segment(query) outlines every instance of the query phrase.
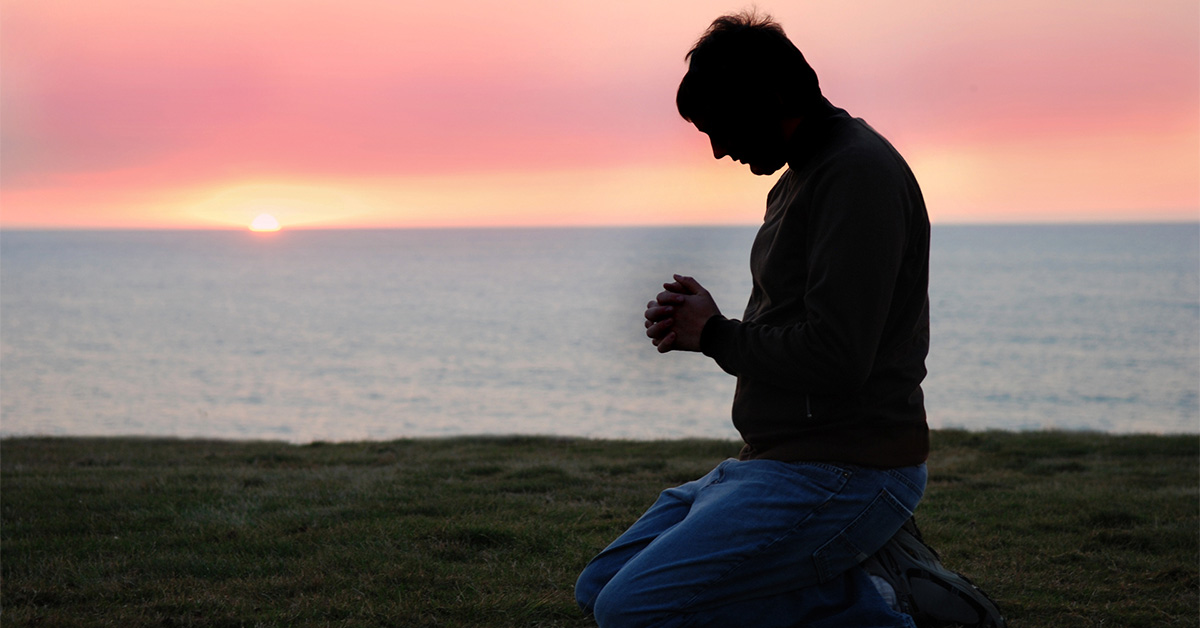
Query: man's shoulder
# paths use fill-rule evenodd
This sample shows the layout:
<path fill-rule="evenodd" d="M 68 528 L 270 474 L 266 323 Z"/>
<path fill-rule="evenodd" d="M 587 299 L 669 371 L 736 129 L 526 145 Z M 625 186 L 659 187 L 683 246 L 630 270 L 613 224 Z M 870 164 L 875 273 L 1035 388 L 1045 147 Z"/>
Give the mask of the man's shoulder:
<path fill-rule="evenodd" d="M 864 120 L 860 118 L 845 118 L 832 130 L 830 140 L 826 145 L 825 158 L 832 160 L 878 160 L 894 162 L 903 160 L 892 144 L 880 133 Z"/>
<path fill-rule="evenodd" d="M 902 156 L 886 138 L 862 119 L 845 117 L 831 130 L 828 139 L 810 162 L 813 172 L 820 178 L 845 175 L 854 178 L 865 176 L 876 178 L 890 174 L 903 179 L 912 177 L 911 170 Z"/>

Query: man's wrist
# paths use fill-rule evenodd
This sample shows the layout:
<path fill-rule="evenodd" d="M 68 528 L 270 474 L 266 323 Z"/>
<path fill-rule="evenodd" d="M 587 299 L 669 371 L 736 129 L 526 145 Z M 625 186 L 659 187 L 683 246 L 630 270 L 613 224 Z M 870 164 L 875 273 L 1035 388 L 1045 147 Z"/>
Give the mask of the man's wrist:
<path fill-rule="evenodd" d="M 719 313 L 710 317 L 702 328 L 699 345 L 700 351 L 704 354 L 711 357 L 719 341 L 719 337 L 721 334 L 721 329 L 727 321 L 729 320 Z"/>

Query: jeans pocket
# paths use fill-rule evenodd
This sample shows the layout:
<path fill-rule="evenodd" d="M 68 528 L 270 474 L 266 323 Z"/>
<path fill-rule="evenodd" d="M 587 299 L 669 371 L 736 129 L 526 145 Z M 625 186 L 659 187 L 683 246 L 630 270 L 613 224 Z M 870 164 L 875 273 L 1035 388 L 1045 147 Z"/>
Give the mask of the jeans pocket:
<path fill-rule="evenodd" d="M 913 513 L 886 489 L 881 489 L 875 499 L 844 529 L 832 539 L 817 549 L 813 556 L 818 577 L 821 582 L 827 582 L 864 560 L 880 549 Z"/>

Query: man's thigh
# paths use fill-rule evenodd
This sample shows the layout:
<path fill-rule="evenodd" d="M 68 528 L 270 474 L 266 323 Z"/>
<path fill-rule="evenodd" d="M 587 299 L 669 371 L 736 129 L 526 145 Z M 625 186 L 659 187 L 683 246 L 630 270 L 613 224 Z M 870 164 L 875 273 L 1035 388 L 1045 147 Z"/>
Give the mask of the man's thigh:
<path fill-rule="evenodd" d="M 865 550 L 874 540 L 843 544 L 847 530 L 879 528 L 880 546 L 910 514 L 921 494 L 883 501 L 883 511 L 876 507 L 888 481 L 883 472 L 817 463 L 790 463 L 758 460 L 723 462 L 697 491 L 685 516 L 630 558 L 600 594 L 626 608 L 652 612 L 699 612 L 742 601 L 778 595 L 816 584 L 831 577 L 829 565 L 854 564 L 855 556 L 841 556 Z M 819 549 L 826 554 L 817 560 Z"/>
<path fill-rule="evenodd" d="M 668 530 L 677 525 L 686 518 L 698 493 L 722 474 L 723 463 L 701 478 L 662 491 L 655 503 L 628 529 L 590 561 L 579 577 L 575 589 L 577 602 L 587 611 L 591 612 L 597 595 L 627 563 Z"/>

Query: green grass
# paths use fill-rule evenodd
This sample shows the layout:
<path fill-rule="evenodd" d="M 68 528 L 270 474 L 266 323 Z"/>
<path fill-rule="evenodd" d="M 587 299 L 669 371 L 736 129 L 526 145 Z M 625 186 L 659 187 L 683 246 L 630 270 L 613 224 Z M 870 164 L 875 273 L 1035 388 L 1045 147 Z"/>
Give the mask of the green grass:
<path fill-rule="evenodd" d="M 735 443 L 710 441 L 628 442 L 512 437 L 308 445 L 140 439 L 8 439 L 0 443 L 0 600 L 3 626 L 591 626 L 573 603 L 572 583 L 585 562 L 641 514 L 662 488 L 696 478 L 739 449 Z M 1200 445 L 1196 437 L 1113 436 L 1085 433 L 977 433 L 936 431 L 928 492 L 917 516 L 926 536 L 950 566 L 971 576 L 1000 602 L 1013 627 L 1196 626 L 1198 615 Z"/>

